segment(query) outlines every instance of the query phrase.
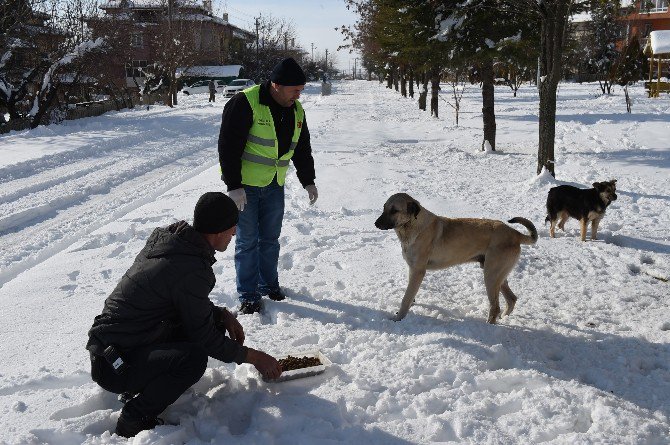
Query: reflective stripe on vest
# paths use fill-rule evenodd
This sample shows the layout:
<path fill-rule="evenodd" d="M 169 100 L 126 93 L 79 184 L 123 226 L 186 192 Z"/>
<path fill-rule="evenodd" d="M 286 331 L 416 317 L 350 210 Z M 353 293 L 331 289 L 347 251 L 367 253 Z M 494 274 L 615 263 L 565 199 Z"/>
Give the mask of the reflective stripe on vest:
<path fill-rule="evenodd" d="M 279 159 L 278 154 L 278 143 L 272 115 L 269 107 L 259 102 L 260 84 L 243 91 L 251 107 L 253 114 L 253 120 L 241 159 L 242 163 L 242 184 L 261 187 L 269 185 L 276 175 L 278 184 L 283 186 L 288 167 L 299 139 L 304 118 L 304 111 L 300 103 L 296 100 L 294 132 L 288 152 Z"/>

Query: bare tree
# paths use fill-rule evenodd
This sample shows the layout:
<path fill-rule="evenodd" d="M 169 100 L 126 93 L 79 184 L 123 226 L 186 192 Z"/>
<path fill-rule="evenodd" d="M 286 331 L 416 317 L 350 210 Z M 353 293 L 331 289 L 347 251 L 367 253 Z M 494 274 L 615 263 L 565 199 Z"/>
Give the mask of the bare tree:
<path fill-rule="evenodd" d="M 454 110 L 455 114 L 456 126 L 459 126 L 459 114 L 461 105 L 461 101 L 466 87 L 466 83 L 468 79 L 466 66 L 462 64 L 451 63 L 445 71 L 446 84 L 449 85 L 451 89 L 451 100 L 446 103 Z"/>
<path fill-rule="evenodd" d="M 294 42 L 297 36 L 295 26 L 291 20 L 275 17 L 269 15 L 261 15 L 255 19 L 256 40 L 245 48 L 234 51 L 231 55 L 231 63 L 239 64 L 245 67 L 246 76 L 259 82 L 268 78 L 274 66 L 282 59 L 286 57 L 293 57 L 298 60 L 303 59 L 304 52 L 293 45 L 289 47 L 288 42 Z M 302 60 L 304 65 L 309 61 Z"/>

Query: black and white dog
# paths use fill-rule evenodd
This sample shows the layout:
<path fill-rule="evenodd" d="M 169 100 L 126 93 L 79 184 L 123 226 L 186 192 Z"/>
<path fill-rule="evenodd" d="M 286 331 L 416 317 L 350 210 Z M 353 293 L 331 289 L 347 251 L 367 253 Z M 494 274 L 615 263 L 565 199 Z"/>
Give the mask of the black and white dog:
<path fill-rule="evenodd" d="M 605 182 L 595 182 L 592 189 L 581 189 L 568 185 L 555 186 L 549 190 L 546 205 L 548 214 L 545 221 L 550 221 L 550 236 L 555 238 L 555 228 L 558 220 L 558 226 L 562 231 L 569 216 L 580 221 L 581 227 L 581 240 L 585 241 L 588 222 L 591 222 L 591 239 L 595 241 L 599 223 L 604 216 L 606 209 L 612 201 L 617 200 L 616 189 L 616 179 Z"/>

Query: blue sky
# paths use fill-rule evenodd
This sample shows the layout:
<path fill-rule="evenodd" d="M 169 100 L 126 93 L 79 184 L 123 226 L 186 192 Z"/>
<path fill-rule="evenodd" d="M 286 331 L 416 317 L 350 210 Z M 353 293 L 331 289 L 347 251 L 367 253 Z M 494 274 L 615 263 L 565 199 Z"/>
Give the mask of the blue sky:
<path fill-rule="evenodd" d="M 356 19 L 355 14 L 346 9 L 344 0 L 276 0 L 272 1 L 264 0 L 259 1 L 251 0 L 215 0 L 213 5 L 215 14 L 227 11 L 231 23 L 249 30 L 254 30 L 254 18 L 260 14 L 269 14 L 277 18 L 284 18 L 292 20 L 298 35 L 298 42 L 308 53 L 312 51 L 312 43 L 314 43 L 314 55 L 323 55 L 328 48 L 329 57 L 335 53 L 336 66 L 342 70 L 348 70 L 357 55 L 348 53 L 348 50 L 336 51 L 337 47 L 344 43 L 341 33 L 333 29 L 342 25 L 352 25 Z"/>

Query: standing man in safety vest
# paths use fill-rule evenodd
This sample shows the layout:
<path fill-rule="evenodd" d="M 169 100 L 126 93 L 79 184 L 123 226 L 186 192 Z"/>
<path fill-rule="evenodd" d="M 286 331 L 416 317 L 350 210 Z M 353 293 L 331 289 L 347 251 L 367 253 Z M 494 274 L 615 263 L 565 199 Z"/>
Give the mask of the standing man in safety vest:
<path fill-rule="evenodd" d="M 303 108 L 298 100 L 306 82 L 305 74 L 293 58 L 287 58 L 275 66 L 268 82 L 244 90 L 229 100 L 224 108 L 218 144 L 219 157 L 222 173 L 228 192 L 240 211 L 236 237 L 235 262 L 237 278 L 237 289 L 241 305 L 239 310 L 243 315 L 262 311 L 261 297 L 266 294 L 271 300 L 280 301 L 286 297 L 279 285 L 277 268 L 280 248 L 279 241 L 284 211 L 284 187 L 289 161 L 293 162 L 299 181 L 306 190 L 311 204 L 317 200 L 318 194 L 315 184 L 315 172 L 308 129 Z"/>

